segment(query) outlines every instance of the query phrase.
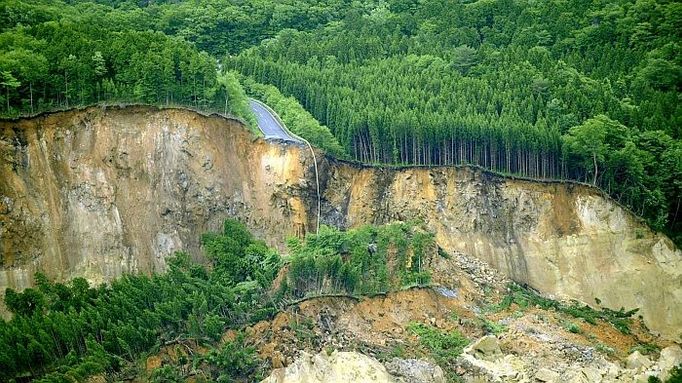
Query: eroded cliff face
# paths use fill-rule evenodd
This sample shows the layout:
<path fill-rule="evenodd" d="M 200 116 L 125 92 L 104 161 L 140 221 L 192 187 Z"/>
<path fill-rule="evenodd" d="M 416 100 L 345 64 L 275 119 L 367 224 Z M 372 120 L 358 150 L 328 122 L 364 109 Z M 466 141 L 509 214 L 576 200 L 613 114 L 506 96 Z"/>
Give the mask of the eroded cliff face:
<path fill-rule="evenodd" d="M 110 280 L 125 272 L 163 270 L 166 258 L 176 250 L 185 249 L 197 258 L 201 256 L 199 237 L 206 230 L 218 230 L 226 217 L 240 217 L 260 238 L 281 249 L 286 238 L 315 229 L 317 209 L 316 190 L 312 158 L 304 147 L 254 139 L 238 122 L 182 110 L 160 110 L 137 107 L 104 111 L 97 108 L 53 114 L 33 119 L 0 122 L 0 289 L 30 287 L 35 270 L 63 280 L 82 275 L 94 282 Z M 568 184 L 547 184 L 508 179 L 467 168 L 417 168 L 395 169 L 357 166 L 318 156 L 322 198 L 322 223 L 341 227 L 413 219 L 423 220 L 435 233 L 441 247 L 483 259 L 517 281 L 557 297 L 578 299 L 595 307 L 597 297 L 605 307 L 639 308 L 649 328 L 677 340 L 682 328 L 682 254 L 666 237 L 652 232 L 628 212 L 592 188 Z"/>
<path fill-rule="evenodd" d="M 593 188 L 573 184 L 532 182 L 508 179 L 469 168 L 409 168 L 405 169 L 359 168 L 353 165 L 332 162 L 326 172 L 323 212 L 323 219 L 328 223 L 340 226 L 355 226 L 367 223 L 382 223 L 396 220 L 421 219 L 436 234 L 439 245 L 449 252 L 461 252 L 484 260 L 517 282 L 525 283 L 540 291 L 564 299 L 576 299 L 597 307 L 597 298 L 605 308 L 638 308 L 650 328 L 676 340 L 682 331 L 682 252 L 665 236 L 652 232 L 640 220 Z"/>
<path fill-rule="evenodd" d="M 97 108 L 53 114 L 34 119 L 0 123 L 0 251 L 1 257 L 0 289 L 10 286 L 20 289 L 31 285 L 34 272 L 41 270 L 51 277 L 63 280 L 83 276 L 95 283 L 109 280 L 127 272 L 164 270 L 166 257 L 178 250 L 186 250 L 196 257 L 200 255 L 200 235 L 208 230 L 220 230 L 223 219 L 231 216 L 240 217 L 258 236 L 279 247 L 287 235 L 300 233 L 308 224 L 304 203 L 308 200 L 304 170 L 309 159 L 300 156 L 299 148 L 268 144 L 251 136 L 238 121 L 205 116 L 182 110 L 160 110 L 138 107 L 104 111 Z"/>

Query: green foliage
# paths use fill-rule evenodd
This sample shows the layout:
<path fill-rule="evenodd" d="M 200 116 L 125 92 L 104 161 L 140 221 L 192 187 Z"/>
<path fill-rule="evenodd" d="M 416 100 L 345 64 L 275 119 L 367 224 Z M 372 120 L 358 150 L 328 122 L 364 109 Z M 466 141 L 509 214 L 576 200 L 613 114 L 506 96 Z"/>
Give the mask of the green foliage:
<path fill-rule="evenodd" d="M 252 132 L 256 134 L 260 134 L 260 131 L 257 127 L 257 122 L 254 114 L 249 105 L 247 96 L 235 73 L 231 71 L 226 71 L 217 77 L 217 83 L 219 86 L 220 91 L 225 100 L 224 114 L 232 113 L 238 116 L 244 117 Z M 217 93 L 216 97 L 222 96 Z"/>
<path fill-rule="evenodd" d="M 222 347 L 212 350 L 202 357 L 202 361 L 208 364 L 211 368 L 212 377 L 215 381 L 222 382 L 229 382 L 237 379 L 249 381 L 254 381 L 258 380 L 258 368 L 260 364 L 255 348 L 251 346 L 247 346 L 244 341 L 244 334 L 239 332 L 234 340 L 226 342 Z"/>
<path fill-rule="evenodd" d="M 612 126 L 616 126 L 616 129 L 625 127 L 610 120 L 607 116 L 600 115 L 593 119 L 589 119 L 581 125 L 572 127 L 564 138 L 564 142 L 566 155 L 573 155 L 581 159 L 585 168 L 592 168 L 592 172 L 594 176 L 592 183 L 596 184 L 598 174 L 599 164 L 604 162 L 606 153 L 608 149 L 606 141 L 608 131 Z"/>
<path fill-rule="evenodd" d="M 418 337 L 421 345 L 430 351 L 437 361 L 446 363 L 455 359 L 463 350 L 465 346 L 469 344 L 469 340 L 457 331 L 446 332 L 422 323 L 413 322 L 408 325 L 408 330 Z"/>
<path fill-rule="evenodd" d="M 225 222 L 223 233 L 205 236 L 205 245 L 214 263 L 212 271 L 191 262 L 188 253 L 178 253 L 169 259 L 167 273 L 156 275 L 126 275 L 107 286 L 91 287 L 84 278 L 77 278 L 67 284 L 52 283 L 42 274 L 36 274 L 36 287 L 19 293 L 10 289 L 6 291 L 6 303 L 14 315 L 11 321 L 0 321 L 0 380 L 5 381 L 24 375 L 48 381 L 81 381 L 93 374 L 118 371 L 124 363 L 134 361 L 140 355 L 161 344 L 186 339 L 208 344 L 219 340 L 225 328 L 242 326 L 265 318 L 273 313 L 274 308 L 266 293 L 280 264 L 279 256 L 254 239 L 242 224 L 231 220 Z M 253 350 L 232 343 L 214 354 L 216 364 L 232 363 L 230 374 L 247 375 L 251 372 Z M 158 381 L 175 381 L 178 372 L 170 368 L 162 368 L 152 376 Z M 248 269 L 236 273 L 225 269 L 226 263 L 243 267 L 240 259 L 249 259 Z"/>
<path fill-rule="evenodd" d="M 342 293 L 349 294 L 370 294 L 388 292 L 406 286 L 427 284 L 430 280 L 430 275 L 426 266 L 427 259 L 437 253 L 433 234 L 425 231 L 415 224 L 405 223 L 394 223 L 382 226 L 366 226 L 344 232 L 327 227 L 322 227 L 317 235 L 309 234 L 303 243 L 293 238 L 288 244 L 291 254 L 284 294 L 299 298 L 310 294 L 314 295 Z"/>
<path fill-rule="evenodd" d="M 289 326 L 296 335 L 296 339 L 303 342 L 308 343 L 312 343 L 313 339 L 315 338 L 314 325 L 313 321 L 309 318 L 302 318 L 296 317 L 290 320 Z"/>
<path fill-rule="evenodd" d="M 641 354 L 646 355 L 657 353 L 660 351 L 660 347 L 657 345 L 652 343 L 648 343 L 644 342 L 645 343 L 640 343 L 630 349 L 629 353 L 631 353 L 635 351 L 639 351 Z"/>
<path fill-rule="evenodd" d="M 272 105 L 290 129 L 333 155 L 365 162 L 429 165 L 473 164 L 505 174 L 546 179 L 570 179 L 594 183 L 647 220 L 655 230 L 665 230 L 678 244 L 682 239 L 682 143 L 682 110 L 679 106 L 682 72 L 679 4 L 673 1 L 625 0 L 606 2 L 499 0 L 471 2 L 408 1 L 256 0 L 225 2 L 206 0 L 136 2 L 117 0 L 101 0 L 94 2 L 47 0 L 34 1 L 14 0 L 0 8 L 0 108 L 5 116 L 99 102 L 141 102 L 162 105 L 179 105 L 241 116 L 255 132 L 255 121 L 232 68 L 248 78 L 248 92 Z M 626 127 L 625 134 L 608 138 L 612 127 Z"/>
<path fill-rule="evenodd" d="M 233 218 L 225 221 L 222 233 L 207 233 L 202 236 L 202 245 L 213 266 L 212 278 L 221 280 L 223 283 L 235 285 L 247 281 L 257 281 L 260 286 L 269 286 L 276 275 L 281 265 L 280 255 L 267 247 L 264 241 L 256 241 L 243 224 Z"/>
<path fill-rule="evenodd" d="M 65 4 L 59 1 L 44 0 L 30 6 L 20 1 L 13 1 L 0 11 L 0 19 L 10 19 L 0 29 L 0 82 L 4 104 L 2 115 L 8 116 L 103 102 L 134 102 L 161 105 L 180 105 L 205 110 L 236 114 L 255 127 L 245 94 L 235 77 L 228 72 L 218 76 L 216 60 L 179 35 L 173 36 L 164 32 L 159 24 L 156 28 L 152 19 L 158 16 L 144 15 L 133 9 L 114 9 L 106 6 L 79 2 Z M 44 17 L 30 18 L 20 21 L 15 18 L 15 12 L 20 12 L 27 7 L 32 8 L 30 12 L 49 11 L 42 13 Z"/>
<path fill-rule="evenodd" d="M 185 380 L 181 372 L 177 366 L 166 365 L 153 370 L 150 378 L 150 382 L 155 383 L 184 383 Z"/>
<path fill-rule="evenodd" d="M 580 326 L 572 322 L 567 321 L 563 323 L 563 327 L 568 331 L 572 333 L 578 334 L 582 332 Z"/>
<path fill-rule="evenodd" d="M 496 322 L 491 321 L 486 318 L 483 318 L 481 327 L 484 331 L 487 334 L 491 334 L 498 335 L 507 331 L 507 326 L 503 324 Z"/>
<path fill-rule="evenodd" d="M 576 302 L 566 304 L 550 299 L 543 297 L 531 290 L 513 283 L 508 286 L 509 292 L 496 307 L 497 311 L 509 308 L 513 303 L 518 305 L 522 309 L 533 306 L 546 310 L 554 310 L 581 319 L 590 324 L 597 324 L 597 320 L 602 320 L 611 324 L 622 333 L 626 334 L 630 334 L 631 317 L 640 309 L 635 309 L 627 311 L 623 308 L 617 311 L 606 308 L 597 311 L 586 305 L 582 305 Z"/>
<path fill-rule="evenodd" d="M 282 95 L 276 87 L 269 85 L 264 85 L 256 82 L 249 78 L 245 78 L 243 81 L 244 86 L 248 92 L 274 109 L 287 127 L 295 134 L 308 140 L 311 144 L 323 149 L 328 153 L 341 158 L 346 157 L 344 150 L 326 126 L 321 125 L 295 98 Z"/>
<path fill-rule="evenodd" d="M 258 81 L 278 87 L 284 95 L 295 97 L 317 120 L 328 127 L 351 158 L 366 163 L 392 163 L 425 165 L 473 164 L 504 173 L 536 178 L 565 178 L 594 183 L 646 219 L 657 231 L 666 228 L 675 238 L 681 234 L 680 191 L 666 187 L 676 179 L 655 166 L 658 154 L 639 139 L 650 132 L 670 140 L 664 151 L 674 151 L 672 141 L 681 139 L 682 111 L 678 104 L 682 75 L 682 62 L 679 58 L 679 7 L 670 1 L 653 3 L 641 0 L 619 0 L 614 3 L 565 1 L 497 1 L 444 3 L 432 1 L 412 2 L 408 7 L 380 2 L 350 5 L 346 18 L 312 30 L 283 30 L 278 35 L 227 59 L 225 64 Z M 611 143 L 603 132 L 614 126 L 627 127 L 627 135 Z M 682 167 L 677 161 L 670 169 L 678 174 Z"/>
<path fill-rule="evenodd" d="M 598 351 L 610 356 L 614 356 L 616 353 L 615 349 L 601 343 L 597 343 L 594 348 Z"/>
<path fill-rule="evenodd" d="M 682 383 L 682 364 L 680 364 L 672 369 L 670 373 L 670 375 L 666 383 Z"/>

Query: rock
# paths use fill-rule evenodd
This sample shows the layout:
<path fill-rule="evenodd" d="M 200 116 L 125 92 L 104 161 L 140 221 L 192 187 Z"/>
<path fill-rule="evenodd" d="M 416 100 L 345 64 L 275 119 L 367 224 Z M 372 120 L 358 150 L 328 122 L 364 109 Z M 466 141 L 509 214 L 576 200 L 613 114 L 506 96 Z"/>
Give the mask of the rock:
<path fill-rule="evenodd" d="M 606 372 L 606 375 L 610 378 L 615 378 L 620 374 L 621 370 L 619 366 L 615 364 L 610 362 L 606 362 L 602 369 L 602 370 Z"/>
<path fill-rule="evenodd" d="M 643 355 L 639 351 L 635 351 L 627 357 L 626 362 L 626 367 L 629 369 L 633 369 L 646 368 L 651 367 L 652 363 L 649 358 Z"/>
<path fill-rule="evenodd" d="M 479 359 L 490 361 L 494 361 L 502 357 L 502 352 L 499 346 L 498 340 L 495 336 L 489 335 L 481 338 L 475 342 L 464 349 L 464 352 L 473 356 Z"/>
<path fill-rule="evenodd" d="M 661 371 L 661 373 L 659 377 L 662 381 L 666 381 L 670 375 L 670 371 L 675 367 L 682 364 L 682 348 L 678 345 L 673 345 L 663 349 L 660 353 L 660 356 L 658 361 L 658 365 Z"/>
<path fill-rule="evenodd" d="M 551 383 L 558 382 L 560 378 L 560 374 L 554 371 L 550 370 L 546 368 L 540 368 L 535 375 L 535 379 L 541 382 L 546 382 Z"/>
<path fill-rule="evenodd" d="M 601 382 L 602 378 L 602 376 L 601 372 L 597 369 L 593 367 L 582 367 L 581 372 L 588 382 L 596 383 Z"/>
<path fill-rule="evenodd" d="M 388 371 L 394 376 L 399 378 L 406 383 L 445 383 L 446 381 L 443 370 L 439 366 L 424 360 L 418 359 L 405 359 L 395 358 L 385 365 Z"/>
<path fill-rule="evenodd" d="M 527 367 L 523 360 L 513 355 L 507 355 L 494 361 L 489 361 L 475 358 L 472 354 L 463 353 L 457 360 L 457 364 L 465 371 L 467 375 L 473 374 L 472 378 L 476 381 L 487 382 L 524 382 L 529 379 L 524 372 Z"/>
<path fill-rule="evenodd" d="M 638 383 L 648 383 L 651 376 L 655 376 L 656 375 L 648 372 L 643 372 L 635 376 L 633 382 Z"/>
<path fill-rule="evenodd" d="M 334 352 L 329 356 L 325 351 L 313 356 L 302 351 L 296 361 L 287 367 L 274 370 L 270 376 L 261 382 L 264 383 L 334 383 L 338 382 L 377 383 L 396 383 L 395 379 L 389 374 L 384 366 L 376 360 L 367 356 L 354 352 Z"/>

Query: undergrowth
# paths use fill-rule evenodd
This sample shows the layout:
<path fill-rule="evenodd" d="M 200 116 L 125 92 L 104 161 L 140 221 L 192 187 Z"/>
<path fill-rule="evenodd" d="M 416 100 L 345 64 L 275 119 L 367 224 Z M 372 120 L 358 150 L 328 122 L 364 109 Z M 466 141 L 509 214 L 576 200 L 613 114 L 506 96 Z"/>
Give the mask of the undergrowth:
<path fill-rule="evenodd" d="M 278 295 L 284 298 L 299 298 L 342 293 L 355 296 L 360 295 L 367 296 L 399 290 L 406 287 L 422 286 L 430 284 L 430 274 L 427 267 L 428 260 L 438 253 L 433 234 L 416 224 L 400 222 L 382 226 L 365 226 L 355 229 L 344 231 L 323 226 L 317 234 L 308 235 L 303 242 L 295 238 L 288 241 L 291 257 L 286 277 L 280 286 Z"/>
<path fill-rule="evenodd" d="M 611 324 L 623 334 L 631 334 L 630 327 L 632 323 L 631 317 L 640 309 L 625 310 L 624 307 L 617 311 L 606 308 L 600 310 L 596 310 L 588 306 L 575 301 L 567 304 L 551 299 L 543 297 L 531 290 L 514 283 L 508 284 L 508 293 L 499 304 L 495 305 L 493 310 L 500 311 L 509 308 L 512 304 L 516 304 L 522 309 L 535 306 L 545 310 L 553 310 L 581 319 L 590 324 L 597 324 L 597 320 L 602 320 Z"/>
<path fill-rule="evenodd" d="M 440 330 L 436 328 L 422 323 L 413 322 L 408 325 L 408 330 L 417 336 L 421 345 L 429 351 L 439 364 L 446 364 L 450 361 L 454 360 L 457 356 L 461 354 L 465 346 L 469 345 L 469 340 L 456 330 L 448 332 Z"/>

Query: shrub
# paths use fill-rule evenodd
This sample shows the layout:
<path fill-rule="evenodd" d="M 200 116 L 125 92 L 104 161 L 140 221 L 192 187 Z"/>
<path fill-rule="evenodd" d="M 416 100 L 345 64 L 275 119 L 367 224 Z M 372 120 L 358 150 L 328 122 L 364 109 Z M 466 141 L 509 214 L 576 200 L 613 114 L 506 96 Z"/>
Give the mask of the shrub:
<path fill-rule="evenodd" d="M 344 232 L 323 226 L 318 235 L 308 235 L 303 242 L 294 238 L 288 241 L 291 257 L 286 283 L 280 290 L 279 294 L 286 295 L 285 288 L 292 297 L 299 298 L 309 295 L 332 294 L 364 294 L 368 295 L 396 290 L 406 286 L 423 285 L 430 283 L 430 274 L 425 265 L 430 254 L 435 256 L 437 250 L 433 235 L 414 224 L 404 223 L 395 223 L 383 226 L 366 226 Z"/>
<path fill-rule="evenodd" d="M 600 310 L 596 310 L 588 306 L 574 301 L 569 304 L 562 303 L 552 299 L 546 298 L 527 288 L 511 283 L 508 287 L 508 293 L 494 309 L 498 311 L 509 308 L 513 302 L 523 309 L 531 306 L 536 306 L 545 310 L 554 310 L 581 319 L 590 324 L 596 324 L 598 320 L 602 320 L 612 324 L 616 329 L 625 334 L 630 334 L 631 317 L 640 309 L 635 309 L 627 311 L 623 308 L 617 311 L 606 308 Z"/>
<path fill-rule="evenodd" d="M 469 344 L 469 340 L 457 331 L 446 332 L 422 323 L 412 322 L 407 327 L 409 331 L 418 336 L 421 345 L 430 351 L 430 352 L 439 362 L 446 362 L 455 358 L 462 353 L 465 346 Z"/>

